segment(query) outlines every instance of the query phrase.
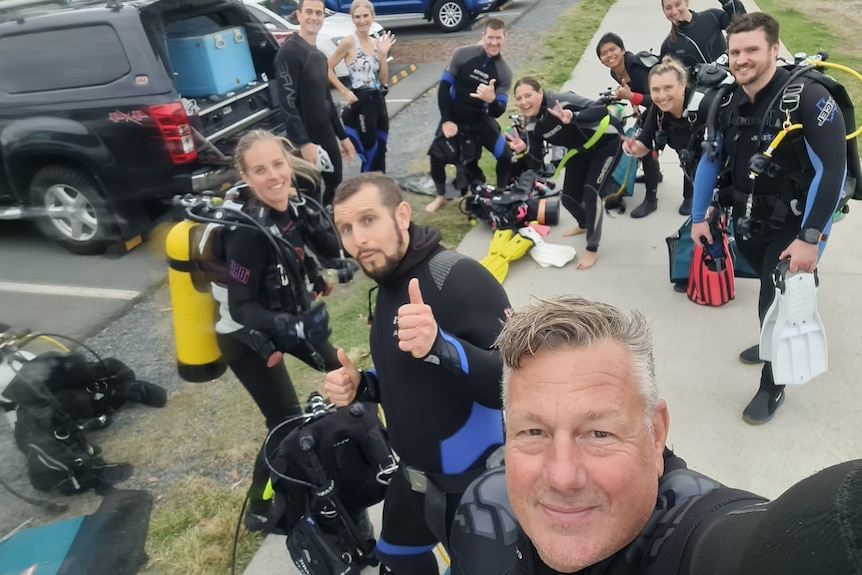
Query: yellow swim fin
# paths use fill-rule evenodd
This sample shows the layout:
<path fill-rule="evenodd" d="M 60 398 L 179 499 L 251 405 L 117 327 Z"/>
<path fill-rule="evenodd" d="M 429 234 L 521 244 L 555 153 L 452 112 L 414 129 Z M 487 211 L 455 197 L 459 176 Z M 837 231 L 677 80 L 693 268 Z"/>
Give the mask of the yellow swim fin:
<path fill-rule="evenodd" d="M 496 278 L 500 268 L 503 264 L 502 256 L 500 252 L 505 244 L 510 241 L 514 234 L 514 230 L 509 229 L 495 230 L 491 240 L 488 253 L 480 262 Z"/>
<path fill-rule="evenodd" d="M 494 245 L 495 251 L 493 255 L 489 251 L 489 255 L 482 259 L 482 263 L 501 284 L 502 284 L 506 277 L 508 272 L 510 262 L 514 261 L 524 256 L 534 244 L 531 240 L 515 233 L 511 230 L 501 230 L 496 233 L 501 235 L 499 241 L 495 233 L 495 240 L 502 242 L 502 237 L 509 237 L 504 243 Z M 507 236 L 503 236 L 503 232 L 508 232 Z"/>

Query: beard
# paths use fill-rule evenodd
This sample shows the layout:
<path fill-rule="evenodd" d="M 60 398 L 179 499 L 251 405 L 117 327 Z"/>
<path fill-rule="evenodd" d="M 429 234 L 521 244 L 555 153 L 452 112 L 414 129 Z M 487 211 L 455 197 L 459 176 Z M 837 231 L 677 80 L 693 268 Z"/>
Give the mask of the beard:
<path fill-rule="evenodd" d="M 395 224 L 395 229 L 397 240 L 395 255 L 388 255 L 384 253 L 384 261 L 382 265 L 370 268 L 361 263 L 360 266 L 365 274 L 370 278 L 376 282 L 385 281 L 391 277 L 403 258 L 406 251 L 404 239 L 402 234 Z"/>

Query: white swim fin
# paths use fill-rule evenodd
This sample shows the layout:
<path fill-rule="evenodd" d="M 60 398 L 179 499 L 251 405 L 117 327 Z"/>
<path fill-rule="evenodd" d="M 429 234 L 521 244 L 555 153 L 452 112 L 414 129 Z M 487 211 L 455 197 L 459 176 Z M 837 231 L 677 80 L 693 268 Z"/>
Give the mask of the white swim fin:
<path fill-rule="evenodd" d="M 540 233 L 536 230 L 529 226 L 519 229 L 518 233 L 524 237 L 532 241 L 534 245 L 529 253 L 534 260 L 542 267 L 562 267 L 575 258 L 577 252 L 573 246 L 558 244 L 552 244 L 545 242 Z"/>
<path fill-rule="evenodd" d="M 816 294 L 819 281 L 816 273 L 789 273 L 789 260 L 782 260 L 776 268 L 773 277 L 776 286 L 774 299 L 765 316 L 761 332 L 760 351 L 761 360 L 772 362 L 773 379 L 776 385 L 802 384 L 827 371 L 828 367 L 827 343 L 824 328 L 817 310 Z"/>

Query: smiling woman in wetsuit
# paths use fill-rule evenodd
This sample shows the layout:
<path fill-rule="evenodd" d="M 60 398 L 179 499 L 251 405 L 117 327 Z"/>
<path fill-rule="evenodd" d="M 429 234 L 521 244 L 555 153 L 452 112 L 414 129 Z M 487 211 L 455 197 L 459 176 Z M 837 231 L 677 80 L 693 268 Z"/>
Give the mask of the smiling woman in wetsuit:
<path fill-rule="evenodd" d="M 544 91 L 536 79 L 528 76 L 516 81 L 514 93 L 518 108 L 527 120 L 527 140 L 512 134 L 506 134 L 511 150 L 517 153 L 528 152 L 524 159 L 533 169 L 543 165 L 543 140 L 570 151 L 563 160 L 566 169 L 562 191 L 561 202 L 577 220 L 578 225 L 562 234 L 568 236 L 586 233 L 586 253 L 576 266 L 580 270 L 589 269 L 595 264 L 602 230 L 603 200 L 619 189 L 611 176 L 621 156 L 622 127 L 616 119 L 612 118 L 606 105 L 571 92 L 556 92 Z"/>
<path fill-rule="evenodd" d="M 645 115 L 640 129 L 634 135 L 623 142 L 622 148 L 625 153 L 638 158 L 643 157 L 653 151 L 660 152 L 667 145 L 677 152 L 684 175 L 683 198 L 689 214 L 692 200 L 694 171 L 702 151 L 702 132 L 698 132 L 685 114 L 685 109 L 690 93 L 687 83 L 687 72 L 680 62 L 666 55 L 662 61 L 651 69 L 648 78 L 652 105 Z M 651 201 L 657 203 L 657 199 L 648 197 L 644 203 Z"/>
<path fill-rule="evenodd" d="M 354 34 L 344 37 L 328 60 L 330 82 L 342 95 L 349 105 L 342 109 L 341 117 L 347 134 L 353 142 L 355 150 L 362 160 L 361 171 L 385 171 L 385 157 L 389 128 L 389 121 L 385 98 L 389 52 L 396 39 L 390 31 L 383 32 L 379 39 L 371 38 L 368 33 L 375 18 L 374 8 L 370 0 L 354 0 L 349 9 L 355 28 Z M 345 62 L 349 73 L 350 87 L 345 87 L 333 70 L 341 61 Z"/>
<path fill-rule="evenodd" d="M 746 9 L 740 0 L 719 0 L 721 7 L 697 12 L 690 9 L 688 0 L 661 0 L 664 15 L 671 24 L 671 30 L 661 47 L 660 56 L 671 55 L 689 69 L 697 64 L 713 62 L 727 51 L 727 43 L 723 32 L 730 24 L 733 17 L 738 14 L 744 14 Z"/>
<path fill-rule="evenodd" d="M 230 368 L 258 406 L 270 430 L 286 419 L 302 413 L 302 408 L 280 352 L 292 355 L 318 370 L 330 370 L 339 366 L 334 349 L 329 342 L 329 317 L 324 304 L 308 286 L 321 286 L 317 257 L 336 258 L 340 255 L 340 242 L 322 209 L 311 205 L 305 197 L 297 194 L 295 187 L 299 181 L 318 181 L 317 172 L 311 165 L 291 154 L 293 146 L 284 138 L 263 130 L 255 130 L 243 136 L 237 145 L 235 156 L 238 171 L 251 193 L 241 210 L 263 226 L 241 225 L 247 218 L 236 217 L 237 225 L 228 225 L 222 235 L 222 253 L 227 266 L 226 298 L 214 293 L 221 305 L 216 329 L 220 348 Z M 245 524 L 249 530 L 266 531 L 276 518 L 267 516 L 271 501 L 262 499 L 269 475 L 262 448 L 254 467 Z M 274 436 L 270 443 L 270 453 L 279 446 L 281 437 Z"/>

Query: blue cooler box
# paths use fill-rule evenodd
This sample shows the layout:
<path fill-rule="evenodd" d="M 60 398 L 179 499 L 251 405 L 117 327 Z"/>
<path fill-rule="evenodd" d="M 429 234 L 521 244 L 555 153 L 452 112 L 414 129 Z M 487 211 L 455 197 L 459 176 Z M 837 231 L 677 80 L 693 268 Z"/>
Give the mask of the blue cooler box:
<path fill-rule="evenodd" d="M 204 97 L 212 95 L 222 95 L 243 87 L 256 79 L 256 75 L 244 27 L 231 27 L 203 35 L 168 37 L 167 44 L 170 60 L 176 76 L 177 91 L 184 97 Z"/>

